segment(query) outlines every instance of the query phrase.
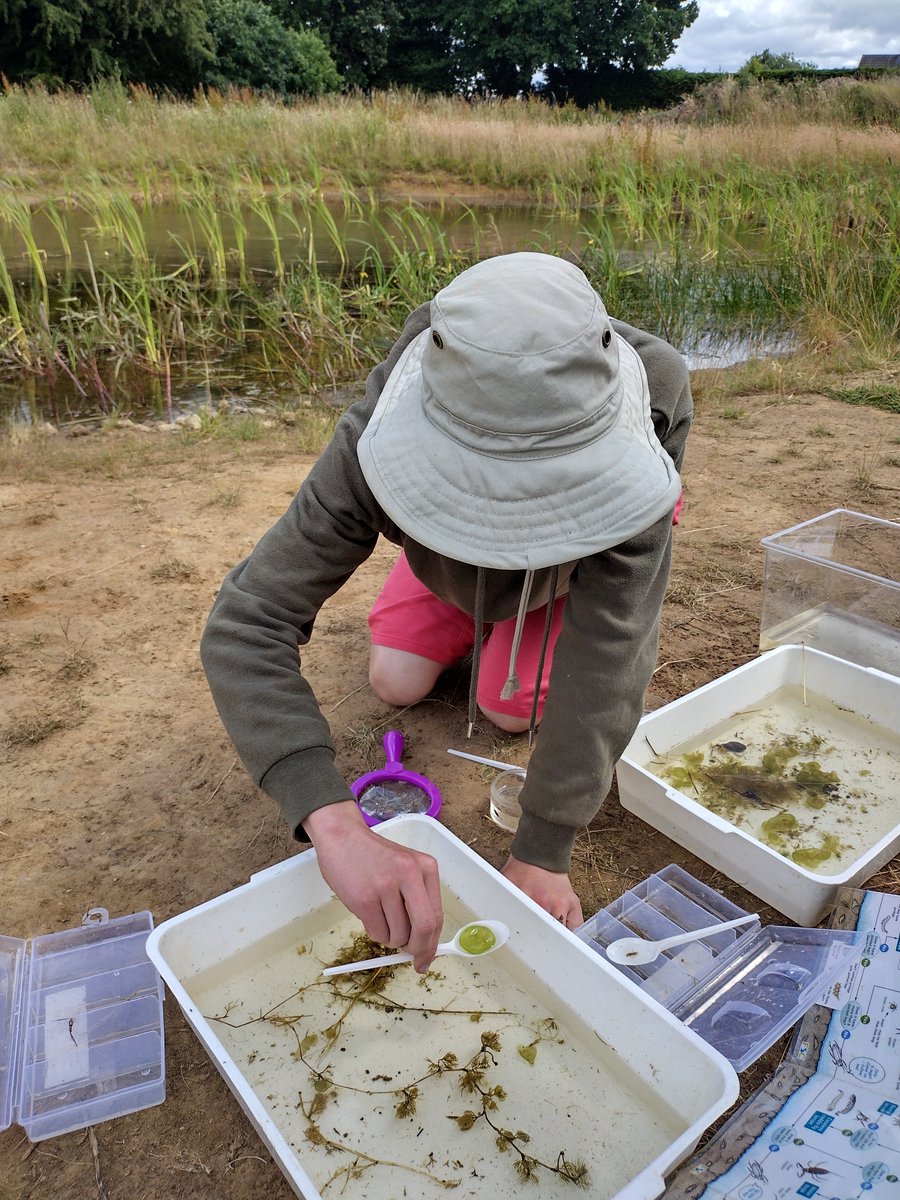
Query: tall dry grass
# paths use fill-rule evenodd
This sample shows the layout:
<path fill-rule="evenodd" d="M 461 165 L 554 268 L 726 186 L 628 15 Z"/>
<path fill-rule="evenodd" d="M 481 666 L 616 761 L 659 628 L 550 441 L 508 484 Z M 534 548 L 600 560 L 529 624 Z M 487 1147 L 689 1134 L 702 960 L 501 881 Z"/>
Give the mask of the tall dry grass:
<path fill-rule="evenodd" d="M 473 185 L 520 189 L 540 198 L 549 178 L 590 195 L 611 174 L 636 163 L 646 172 L 677 166 L 688 175 L 720 174 L 736 161 L 763 172 L 823 172 L 844 166 L 874 172 L 897 160 L 900 149 L 900 80 L 864 83 L 837 80 L 852 87 L 818 86 L 815 102 L 725 82 L 716 91 L 696 96 L 672 112 L 614 118 L 608 111 L 555 108 L 533 101 L 470 102 L 453 98 L 427 99 L 408 93 L 334 98 L 288 105 L 249 96 L 200 96 L 191 102 L 157 98 L 146 91 L 109 83 L 81 93 L 10 87 L 0 96 L 0 159 L 4 174 L 32 195 L 61 197 L 88 174 L 147 195 L 171 192 L 181 178 L 198 173 L 228 180 L 245 172 L 274 184 L 296 183 L 335 174 L 357 186 L 378 188 L 398 177 L 444 181 L 448 175 Z M 861 123 L 859 113 L 880 112 L 883 119 Z"/>

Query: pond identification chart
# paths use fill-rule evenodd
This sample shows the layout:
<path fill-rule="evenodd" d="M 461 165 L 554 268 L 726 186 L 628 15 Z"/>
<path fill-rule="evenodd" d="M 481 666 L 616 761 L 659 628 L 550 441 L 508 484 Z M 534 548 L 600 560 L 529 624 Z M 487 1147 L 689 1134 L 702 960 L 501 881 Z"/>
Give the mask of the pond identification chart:
<path fill-rule="evenodd" d="M 832 924 L 859 931 L 863 934 L 852 965 L 805 1018 L 792 1043 L 786 1061 L 701 1152 L 677 1173 L 663 1200 L 793 1200 L 794 1196 L 810 1200 L 900 1200 L 900 896 L 844 889 Z"/>

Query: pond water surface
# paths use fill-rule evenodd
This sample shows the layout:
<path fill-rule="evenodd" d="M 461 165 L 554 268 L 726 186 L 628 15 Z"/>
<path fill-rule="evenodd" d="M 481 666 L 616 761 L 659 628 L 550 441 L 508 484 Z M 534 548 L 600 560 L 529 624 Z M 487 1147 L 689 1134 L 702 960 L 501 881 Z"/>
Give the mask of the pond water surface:
<path fill-rule="evenodd" d="M 55 305 L 90 288 L 92 271 L 115 277 L 132 269 L 137 258 L 163 272 L 180 270 L 192 256 L 206 261 L 218 246 L 231 272 L 238 258 L 244 273 L 260 284 L 299 263 L 309 265 L 327 279 L 351 272 L 372 249 L 388 264 L 397 247 L 413 244 L 420 252 L 442 259 L 451 251 L 475 252 L 479 257 L 525 249 L 544 249 L 588 263 L 597 243 L 612 249 L 621 299 L 612 314 L 663 336 L 681 350 L 691 369 L 728 366 L 752 358 L 789 353 L 792 339 L 788 322 L 772 301 L 779 282 L 769 278 L 765 247 L 749 234 L 731 239 L 723 253 L 710 255 L 708 246 L 692 246 L 687 236 L 674 248 L 658 240 L 633 238 L 622 223 L 592 209 L 567 215 L 527 205 L 481 204 L 476 207 L 433 203 L 361 210 L 338 204 L 317 207 L 279 202 L 218 214 L 208 206 L 157 204 L 90 213 L 78 207 L 35 212 L 32 226 Z M 291 382 L 261 368 L 248 358 L 233 356 L 217 362 L 182 363 L 173 368 L 170 393 L 164 397 L 159 381 L 126 369 L 106 383 L 110 407 L 138 418 L 189 413 L 204 405 L 279 407 L 293 403 Z M 52 378 L 0 375 L 0 417 L 25 422 L 74 420 L 98 415 L 96 401 L 83 395 L 63 369 Z M 0 249 L 15 285 L 24 289 L 34 277 L 28 248 L 15 231 L 0 224 Z"/>

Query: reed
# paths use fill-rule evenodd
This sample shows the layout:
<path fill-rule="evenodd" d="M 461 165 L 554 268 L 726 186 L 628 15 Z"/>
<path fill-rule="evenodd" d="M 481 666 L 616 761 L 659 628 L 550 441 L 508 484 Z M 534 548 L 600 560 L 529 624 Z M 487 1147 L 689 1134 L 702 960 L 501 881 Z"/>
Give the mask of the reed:
<path fill-rule="evenodd" d="M 190 241 L 176 240 L 179 264 L 166 270 L 157 263 L 135 226 L 140 214 L 119 197 L 92 226 L 99 240 L 112 236 L 125 256 L 112 268 L 98 269 L 90 255 L 88 271 L 68 275 L 59 292 L 52 291 L 33 237 L 22 237 L 33 274 L 16 285 L 5 260 L 0 256 L 0 364 L 45 374 L 62 369 L 83 393 L 107 400 L 109 377 L 128 365 L 171 383 L 172 368 L 193 354 L 209 362 L 240 352 L 270 377 L 289 373 L 304 391 L 337 386 L 364 373 L 380 357 L 410 308 L 428 299 L 456 273 L 485 254 L 479 229 L 468 210 L 443 223 L 413 204 L 371 215 L 372 240 L 356 244 L 343 236 L 331 212 L 320 206 L 299 211 L 260 195 L 249 212 L 233 210 L 224 220 L 209 197 L 188 206 Z M 529 248 L 574 253 L 603 293 L 609 309 L 682 345 L 703 327 L 795 327 L 819 338 L 826 326 L 867 354 L 890 356 L 897 340 L 900 282 L 897 209 L 874 189 L 855 195 L 851 222 L 845 201 L 783 192 L 756 196 L 754 233 L 764 236 L 763 248 L 726 235 L 723 217 L 696 230 L 693 240 L 665 206 L 620 202 L 623 222 L 635 240 L 635 250 L 624 253 L 608 219 L 585 222 L 564 246 L 549 232 Z M 273 264 L 265 277 L 248 271 L 245 250 L 248 218 L 258 219 L 270 242 Z M 285 239 L 304 248 L 288 262 Z M 324 233 L 318 244 L 312 233 L 317 219 Z"/>
<path fill-rule="evenodd" d="M 863 127 L 846 115 L 824 123 L 825 99 L 808 100 L 789 116 L 754 92 L 754 108 L 710 126 L 696 113 L 622 119 L 531 103 L 434 101 L 396 94 L 292 106 L 211 96 L 182 104 L 123 89 L 77 95 L 10 88 L 0 99 L 0 151 L 11 166 L 0 191 L 0 366 L 60 378 L 107 410 L 125 374 L 166 406 L 182 363 L 199 359 L 211 373 L 236 354 L 272 379 L 291 379 L 308 394 L 358 378 L 384 353 L 410 308 L 425 301 L 464 266 L 505 246 L 481 209 L 448 199 L 463 186 L 489 186 L 533 203 L 533 234 L 515 247 L 567 254 L 581 262 L 614 313 L 682 343 L 703 326 L 794 329 L 801 345 L 842 345 L 870 361 L 895 362 L 900 308 L 900 184 L 891 164 L 900 152 L 900 136 L 891 121 Z M 381 181 L 400 172 L 413 188 L 433 186 L 444 201 L 431 212 Z M 895 93 L 888 87 L 877 103 L 890 109 Z"/>
<path fill-rule="evenodd" d="M 4 299 L 5 311 L 2 317 L 3 348 L 5 352 L 7 361 L 11 359 L 27 370 L 32 364 L 31 348 L 29 334 L 20 309 L 15 284 L 8 270 L 4 256 L 0 252 L 0 295 Z"/>

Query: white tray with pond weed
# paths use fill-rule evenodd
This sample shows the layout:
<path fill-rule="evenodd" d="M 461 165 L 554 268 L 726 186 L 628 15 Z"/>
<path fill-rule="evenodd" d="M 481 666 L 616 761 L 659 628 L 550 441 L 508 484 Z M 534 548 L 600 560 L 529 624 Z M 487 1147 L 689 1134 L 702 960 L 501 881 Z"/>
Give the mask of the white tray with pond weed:
<path fill-rule="evenodd" d="M 616 768 L 621 804 L 801 925 L 815 925 L 829 910 L 841 885 L 859 886 L 900 850 L 900 678 L 804 647 L 782 646 L 644 717 Z"/>
<path fill-rule="evenodd" d="M 368 956 L 362 929 L 322 881 L 312 850 L 255 876 L 248 884 L 158 926 L 147 950 L 207 1050 L 299 1197 L 378 1200 L 406 1196 L 430 1200 L 447 1195 L 495 1200 L 520 1196 L 535 1182 L 542 1200 L 579 1196 L 649 1200 L 663 1191 L 665 1175 L 693 1149 L 704 1131 L 737 1096 L 737 1076 L 727 1061 L 528 899 L 434 819 L 404 815 L 377 827 L 378 834 L 433 855 L 440 861 L 447 932 L 478 916 L 502 921 L 511 930 L 508 944 L 482 960 L 442 957 L 421 977 L 408 964 L 324 979 L 322 968 Z"/>

